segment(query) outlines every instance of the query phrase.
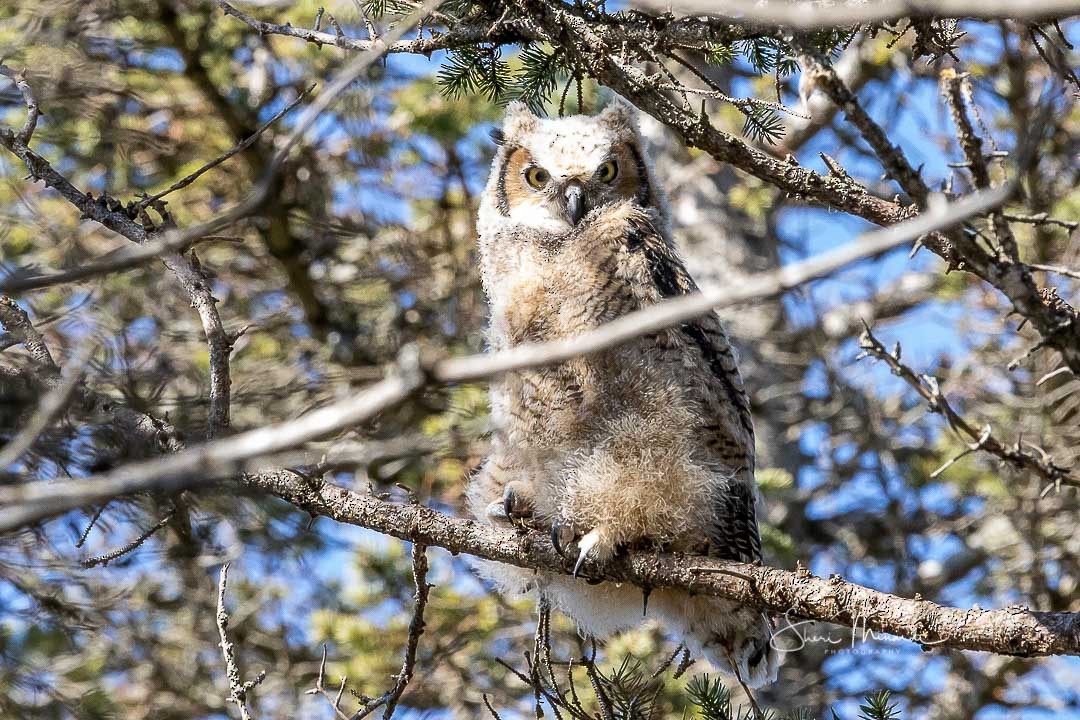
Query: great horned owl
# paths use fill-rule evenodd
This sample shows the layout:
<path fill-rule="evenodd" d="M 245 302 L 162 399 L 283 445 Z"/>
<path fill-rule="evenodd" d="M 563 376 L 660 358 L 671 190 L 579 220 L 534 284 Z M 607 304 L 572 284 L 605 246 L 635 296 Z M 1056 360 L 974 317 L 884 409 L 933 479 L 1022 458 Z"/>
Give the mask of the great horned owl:
<path fill-rule="evenodd" d="M 710 313 L 680 326 L 554 366 L 509 373 L 492 384 L 493 451 L 468 485 L 469 510 L 478 518 L 497 525 L 522 520 L 551 528 L 556 548 L 605 561 L 621 547 L 658 547 L 748 562 L 761 560 L 755 508 L 754 439 L 747 398 L 730 343 L 715 313 Z M 493 350 L 579 335 L 630 312 L 697 289 L 673 247 L 667 202 L 647 160 L 632 108 L 618 100 L 596 117 L 538 118 L 521 103 L 512 103 L 495 138 L 499 146 L 478 214 L 481 274 L 490 307 L 489 343 Z M 582 630 L 600 638 L 637 625 L 646 617 L 658 617 L 695 652 L 754 687 L 775 679 L 777 663 L 770 620 L 758 611 L 728 601 L 671 590 L 653 591 L 645 607 L 640 589 L 482 562 L 481 569 L 506 594 L 537 594 L 573 618 Z"/>

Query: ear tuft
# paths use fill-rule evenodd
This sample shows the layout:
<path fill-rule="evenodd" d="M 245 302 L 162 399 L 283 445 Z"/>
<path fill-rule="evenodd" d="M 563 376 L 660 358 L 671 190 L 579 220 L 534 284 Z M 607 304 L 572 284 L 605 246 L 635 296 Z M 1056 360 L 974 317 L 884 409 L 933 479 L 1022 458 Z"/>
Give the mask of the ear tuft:
<path fill-rule="evenodd" d="M 517 143 L 521 136 L 534 130 L 538 119 L 529 109 L 525 103 L 520 101 L 512 101 L 507 107 L 502 125 L 503 142 Z"/>
<path fill-rule="evenodd" d="M 502 129 L 495 128 L 491 130 L 489 134 L 491 139 L 496 146 L 501 146 L 505 143 L 506 139 L 505 134 Z"/>
<path fill-rule="evenodd" d="M 637 111 L 631 104 L 619 96 L 615 96 L 598 116 L 600 122 L 614 130 L 622 130 L 636 134 L 638 130 Z"/>

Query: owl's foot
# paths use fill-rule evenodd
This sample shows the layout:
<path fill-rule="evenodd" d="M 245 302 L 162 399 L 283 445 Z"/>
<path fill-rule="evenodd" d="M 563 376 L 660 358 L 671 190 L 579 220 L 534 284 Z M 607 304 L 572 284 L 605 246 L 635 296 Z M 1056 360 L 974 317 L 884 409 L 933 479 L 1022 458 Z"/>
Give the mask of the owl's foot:
<path fill-rule="evenodd" d="M 495 524 L 513 526 L 520 526 L 533 515 L 533 500 L 531 491 L 525 482 L 517 481 L 511 481 L 505 485 L 502 499 L 492 502 L 486 509 L 485 515 Z"/>
<path fill-rule="evenodd" d="M 577 577 L 581 566 L 587 557 L 591 557 L 596 561 L 601 563 L 605 562 L 613 556 L 616 549 L 615 545 L 605 540 L 604 534 L 598 529 L 594 529 L 584 534 L 579 536 L 571 524 L 558 519 L 552 526 L 551 532 L 552 542 L 555 549 L 564 559 L 569 559 L 568 555 L 572 555 L 572 551 L 576 548 L 577 554 L 573 570 L 573 576 Z"/>

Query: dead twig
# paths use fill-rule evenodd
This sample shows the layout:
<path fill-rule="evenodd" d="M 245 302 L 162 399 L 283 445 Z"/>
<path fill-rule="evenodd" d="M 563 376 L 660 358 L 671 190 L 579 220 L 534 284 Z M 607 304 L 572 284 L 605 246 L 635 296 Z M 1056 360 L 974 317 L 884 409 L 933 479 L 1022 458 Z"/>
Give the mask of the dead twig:
<path fill-rule="evenodd" d="M 356 715 L 357 720 L 366 716 L 380 704 L 385 704 L 384 720 L 390 720 L 402 695 L 413 677 L 415 667 L 418 644 L 425 627 L 424 615 L 427 605 L 430 587 L 426 580 L 429 565 L 426 553 L 426 546 L 414 542 L 412 550 L 412 559 L 413 577 L 415 588 L 413 602 L 413 611 L 408 630 L 408 639 L 401 670 L 398 675 L 394 687 L 375 705 L 367 712 L 359 711 Z"/>
<path fill-rule="evenodd" d="M 384 720 L 391 720 L 399 701 L 414 676 L 418 646 L 425 627 L 424 618 L 431 586 L 426 580 L 429 567 L 425 545 L 414 542 L 412 552 L 412 572 L 414 584 L 413 608 L 401 670 L 396 676 L 393 687 L 379 697 L 373 698 L 361 696 L 362 706 L 350 715 L 341 710 L 340 704 L 346 685 L 347 678 L 343 676 L 335 696 L 331 697 L 325 686 L 325 673 L 327 650 L 324 644 L 318 673 L 314 686 L 304 694 L 320 694 L 330 703 L 338 720 L 361 720 L 381 708 L 385 708 L 382 716 Z"/>
<path fill-rule="evenodd" d="M 796 45 L 803 54 L 801 58 L 806 64 L 804 71 L 811 82 L 825 93 L 845 114 L 847 118 L 859 131 L 861 136 L 873 150 L 884 169 L 919 206 L 926 205 L 929 189 L 919 173 L 909 162 L 901 149 L 890 141 L 885 132 L 870 116 L 862 106 L 854 92 L 849 89 L 826 58 L 809 44 L 797 40 Z"/>
<path fill-rule="evenodd" d="M 976 188 L 985 189 L 991 186 L 988 163 L 982 149 L 983 140 L 975 131 L 967 112 L 967 99 L 972 97 L 968 74 L 958 73 L 951 68 L 944 68 L 940 74 L 942 93 L 950 110 L 956 130 L 957 139 L 964 153 L 967 166 L 971 173 Z M 1019 250 L 1015 237 L 1002 212 L 998 209 L 990 214 L 996 241 L 1008 258 L 1015 263 L 1019 263 Z"/>
<path fill-rule="evenodd" d="M 1080 271 L 1062 266 L 1038 264 L 1030 264 L 1029 266 L 1031 269 L 1055 274 L 1076 279 L 1080 279 Z"/>
<path fill-rule="evenodd" d="M 29 143 L 35 130 L 40 113 L 38 104 L 31 87 L 26 78 L 25 70 L 15 72 L 7 67 L 0 64 L 0 74 L 12 80 L 21 94 L 27 110 L 27 115 L 22 127 L 18 132 L 16 137 L 23 143 Z"/>
<path fill-rule="evenodd" d="M 133 540 L 121 547 L 102 555 L 89 558 L 79 561 L 83 568 L 89 568 L 97 566 L 106 566 L 110 562 L 119 558 L 137 549 L 151 537 L 167 525 L 172 518 L 177 514 L 178 509 L 174 506 L 164 517 Z M 77 546 L 81 546 L 86 536 L 85 534 Z M 86 534 L 88 534 L 93 522 L 87 528 Z"/>
<path fill-rule="evenodd" d="M 333 709 L 336 717 L 340 720 L 350 720 L 351 716 L 347 714 L 340 709 L 340 702 L 343 695 L 347 680 L 347 676 L 342 676 L 339 687 L 335 696 L 331 697 L 325 687 L 325 675 L 327 656 L 327 649 L 325 643 L 322 649 L 322 653 L 319 668 L 314 687 L 304 692 L 308 695 L 319 694 L 326 699 Z"/>
<path fill-rule="evenodd" d="M 237 706 L 242 720 L 251 720 L 252 716 L 248 710 L 246 700 L 248 692 L 265 678 L 265 671 L 260 672 L 256 678 L 247 682 L 242 682 L 240 672 L 236 661 L 234 644 L 228 639 L 227 630 L 229 619 L 225 606 L 225 600 L 228 572 L 231 563 L 225 563 L 221 568 L 219 579 L 216 622 L 220 638 L 219 644 L 226 666 L 227 677 L 230 690 L 229 700 Z"/>
<path fill-rule="evenodd" d="M 305 89 L 291 102 L 258 128 L 250 135 L 239 142 L 230 149 L 157 194 L 143 198 L 135 206 L 136 210 L 149 207 L 166 196 L 190 185 L 208 171 L 220 165 L 243 150 L 249 147 L 268 129 L 303 101 L 315 86 L 311 85 Z"/>
<path fill-rule="evenodd" d="M 978 450 L 984 451 L 1017 468 L 1034 472 L 1049 482 L 1056 484 L 1062 483 L 1080 487 L 1080 481 L 1072 475 L 1069 469 L 1057 465 L 1048 457 L 1040 457 L 1021 449 L 1019 443 L 1010 448 L 993 436 L 989 426 L 979 430 L 960 415 L 951 405 L 941 391 L 937 379 L 929 375 L 916 373 L 900 360 L 900 347 L 889 353 L 866 325 L 858 344 L 863 352 L 859 357 L 871 357 L 885 362 L 896 376 L 903 380 L 928 402 L 931 411 L 942 415 L 950 427 L 959 435 L 972 443 L 968 450 L 935 471 L 935 476 L 941 473 L 962 456 Z"/>

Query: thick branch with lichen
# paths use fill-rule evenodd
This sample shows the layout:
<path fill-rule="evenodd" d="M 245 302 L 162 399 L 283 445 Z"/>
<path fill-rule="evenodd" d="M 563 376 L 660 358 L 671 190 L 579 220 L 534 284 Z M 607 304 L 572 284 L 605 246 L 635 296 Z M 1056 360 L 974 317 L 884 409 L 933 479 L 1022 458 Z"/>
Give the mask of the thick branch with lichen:
<path fill-rule="evenodd" d="M 631 583 L 643 588 L 676 587 L 694 593 L 722 597 L 785 616 L 830 622 L 867 632 L 891 634 L 917 642 L 926 648 L 979 650 L 1008 655 L 1031 656 L 1080 653 L 1080 613 L 1037 612 L 1018 606 L 998 610 L 962 609 L 942 606 L 920 598 L 902 598 L 851 583 L 839 577 L 819 578 L 801 569 L 794 571 L 704 558 L 643 552 L 621 556 L 602 568 L 590 559 L 582 566 L 584 577 Z M 314 483 L 287 470 L 252 475 L 242 481 L 249 488 L 274 495 L 315 516 L 325 516 L 339 522 L 360 526 L 404 540 L 541 571 L 568 574 L 570 570 L 545 533 L 504 529 L 449 516 L 415 504 L 396 504 L 328 483 Z"/>

